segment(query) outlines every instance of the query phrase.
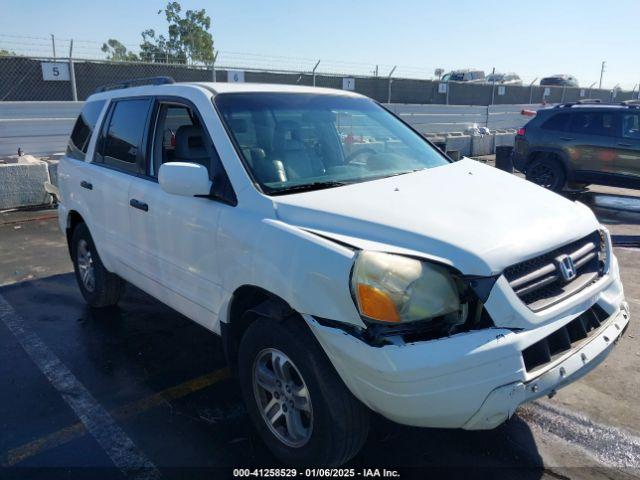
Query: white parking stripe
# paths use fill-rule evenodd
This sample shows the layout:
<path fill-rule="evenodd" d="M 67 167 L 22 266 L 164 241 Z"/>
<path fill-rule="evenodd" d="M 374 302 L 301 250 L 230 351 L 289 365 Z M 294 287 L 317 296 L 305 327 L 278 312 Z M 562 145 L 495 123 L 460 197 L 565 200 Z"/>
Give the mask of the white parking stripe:
<path fill-rule="evenodd" d="M 160 479 L 161 475 L 156 467 L 138 448 L 123 430 L 117 425 L 109 414 L 42 340 L 26 326 L 24 321 L 0 294 L 0 318 L 17 340 L 28 355 L 75 413 L 80 420 L 110 458 L 116 467 L 121 470 L 126 477 L 137 480 Z"/>
<path fill-rule="evenodd" d="M 594 422 L 587 418 L 557 406 L 535 401 L 522 407 L 517 411 L 520 417 L 538 426 L 543 430 L 563 440 L 582 448 L 600 463 L 608 467 L 640 469 L 640 438 L 625 430 Z"/>

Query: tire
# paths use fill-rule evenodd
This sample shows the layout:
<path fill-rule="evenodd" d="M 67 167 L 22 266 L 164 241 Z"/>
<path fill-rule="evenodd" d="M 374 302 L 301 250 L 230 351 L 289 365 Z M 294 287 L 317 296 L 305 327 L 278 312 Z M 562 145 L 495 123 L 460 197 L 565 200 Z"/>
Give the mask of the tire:
<path fill-rule="evenodd" d="M 243 397 L 250 415 L 263 441 L 276 457 L 285 464 L 295 466 L 323 466 L 328 467 L 342 465 L 358 453 L 365 441 L 369 430 L 369 410 L 354 397 L 341 380 L 322 349 L 302 319 L 295 317 L 280 321 L 259 318 L 250 325 L 240 341 L 238 371 Z M 292 397 L 286 397 L 286 383 L 280 387 L 274 385 L 273 394 L 265 394 L 266 390 L 253 380 L 256 369 L 268 371 L 271 360 L 271 378 L 277 381 L 276 357 L 282 360 L 282 353 L 290 363 L 282 361 L 280 372 L 288 371 L 295 388 L 308 393 L 308 402 L 300 401 L 302 394 L 294 400 L 302 407 L 291 410 L 293 404 L 289 403 L 288 415 L 299 420 L 295 424 L 302 426 L 303 434 L 286 438 L 289 430 L 284 430 L 284 426 L 289 424 L 288 417 L 283 411 Z M 263 414 L 263 405 L 276 401 L 279 387 L 280 407 L 276 404 L 276 410 L 280 415 L 272 430 Z M 280 430 L 279 435 L 273 430 Z"/>
<path fill-rule="evenodd" d="M 102 308 L 116 305 L 124 292 L 126 284 L 120 277 L 106 270 L 98 254 L 88 228 L 83 222 L 75 227 L 71 239 L 71 254 L 78 286 L 85 300 L 91 307 Z"/>
<path fill-rule="evenodd" d="M 539 156 L 532 161 L 527 168 L 526 179 L 538 185 L 555 192 L 559 192 L 564 188 L 566 181 L 566 175 L 563 167 L 558 159 L 552 155 Z"/>

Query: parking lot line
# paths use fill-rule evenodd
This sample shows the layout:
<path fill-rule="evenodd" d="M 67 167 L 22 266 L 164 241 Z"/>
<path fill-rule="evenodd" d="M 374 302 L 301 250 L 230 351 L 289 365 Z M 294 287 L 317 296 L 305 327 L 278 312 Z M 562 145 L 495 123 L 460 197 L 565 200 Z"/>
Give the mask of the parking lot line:
<path fill-rule="evenodd" d="M 123 406 L 109 412 L 112 418 L 117 421 L 125 420 L 155 407 L 166 403 L 172 400 L 178 399 L 204 389 L 225 379 L 229 378 L 230 374 L 229 369 L 225 367 L 210 373 L 200 376 Z M 0 457 L 2 466 L 13 466 L 27 459 L 40 453 L 70 442 L 86 434 L 87 430 L 81 421 L 10 450 Z"/>
<path fill-rule="evenodd" d="M 35 332 L 31 331 L 9 303 L 0 294 L 0 318 L 31 359 L 78 417 L 86 430 L 91 434 L 116 466 L 126 477 L 134 479 L 158 479 L 162 476 L 156 467 L 135 444 L 91 394 Z"/>

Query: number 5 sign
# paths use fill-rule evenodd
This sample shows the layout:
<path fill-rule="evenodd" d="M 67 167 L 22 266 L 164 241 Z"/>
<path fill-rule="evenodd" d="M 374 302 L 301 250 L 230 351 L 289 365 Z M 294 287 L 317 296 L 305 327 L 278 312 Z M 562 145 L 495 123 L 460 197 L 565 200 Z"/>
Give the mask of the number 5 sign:
<path fill-rule="evenodd" d="M 43 80 L 48 81 L 70 81 L 69 69 L 69 65 L 67 63 L 63 63 L 41 62 Z"/>

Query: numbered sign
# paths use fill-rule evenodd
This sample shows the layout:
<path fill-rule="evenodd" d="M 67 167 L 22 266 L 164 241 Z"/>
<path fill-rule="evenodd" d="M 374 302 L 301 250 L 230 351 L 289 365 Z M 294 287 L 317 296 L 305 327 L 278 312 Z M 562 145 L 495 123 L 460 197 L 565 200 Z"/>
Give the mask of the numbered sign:
<path fill-rule="evenodd" d="M 58 62 L 55 63 L 51 62 L 41 62 L 43 80 L 48 81 L 70 81 L 69 68 L 68 63 L 64 63 Z"/>
<path fill-rule="evenodd" d="M 544 94 L 543 94 L 545 97 L 550 96 L 551 92 L 551 89 L 548 87 L 547 86 L 544 90 Z"/>
<path fill-rule="evenodd" d="M 355 90 L 355 79 L 353 78 L 343 78 L 343 89 L 352 91 Z"/>
<path fill-rule="evenodd" d="M 445 94 L 447 91 L 447 87 L 448 87 L 447 83 L 439 83 L 438 86 L 438 93 L 441 94 Z"/>
<path fill-rule="evenodd" d="M 580 97 L 584 97 L 586 96 L 586 92 L 585 89 L 581 89 L 580 92 Z"/>
<path fill-rule="evenodd" d="M 230 70 L 228 72 L 228 82 L 235 83 L 243 83 L 245 82 L 244 73 L 246 72 L 242 71 Z"/>
<path fill-rule="evenodd" d="M 497 92 L 499 96 L 504 96 L 506 92 L 506 87 L 502 85 L 500 86 L 498 86 Z"/>

